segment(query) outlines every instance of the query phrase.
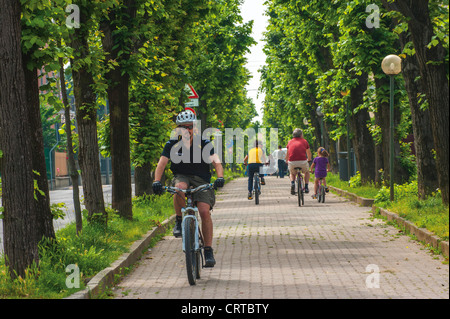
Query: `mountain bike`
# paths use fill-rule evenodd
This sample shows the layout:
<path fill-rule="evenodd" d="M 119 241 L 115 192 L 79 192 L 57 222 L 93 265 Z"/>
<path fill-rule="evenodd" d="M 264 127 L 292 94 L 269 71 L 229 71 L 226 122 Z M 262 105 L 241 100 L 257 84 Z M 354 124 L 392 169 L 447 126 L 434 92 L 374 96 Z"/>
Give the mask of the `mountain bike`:
<path fill-rule="evenodd" d="M 198 218 L 198 209 L 193 200 L 193 195 L 197 192 L 215 188 L 213 184 L 205 184 L 197 187 L 196 188 L 182 189 L 175 187 L 164 187 L 164 190 L 174 195 L 182 196 L 177 192 L 183 192 L 185 195 L 186 203 L 186 207 L 182 208 L 181 211 L 183 215 L 182 224 L 182 248 L 185 253 L 186 261 L 186 267 L 188 280 L 190 285 L 195 285 L 197 279 L 200 279 L 201 269 L 205 266 L 203 256 L 204 240 L 200 228 Z"/>
<path fill-rule="evenodd" d="M 297 170 L 296 183 L 296 188 L 298 200 L 298 205 L 300 206 L 304 205 L 304 186 L 305 188 L 304 180 L 302 172 L 302 169 L 299 167 L 294 168 Z"/>
<path fill-rule="evenodd" d="M 261 193 L 261 182 L 260 177 L 258 172 L 255 172 L 254 175 L 253 189 L 255 197 L 255 205 L 258 205 L 259 203 L 259 196 Z"/>
<path fill-rule="evenodd" d="M 319 204 L 320 202 L 324 203 L 325 201 L 326 187 L 325 187 L 323 178 L 319 178 L 319 183 L 318 188 L 317 197 Z"/>

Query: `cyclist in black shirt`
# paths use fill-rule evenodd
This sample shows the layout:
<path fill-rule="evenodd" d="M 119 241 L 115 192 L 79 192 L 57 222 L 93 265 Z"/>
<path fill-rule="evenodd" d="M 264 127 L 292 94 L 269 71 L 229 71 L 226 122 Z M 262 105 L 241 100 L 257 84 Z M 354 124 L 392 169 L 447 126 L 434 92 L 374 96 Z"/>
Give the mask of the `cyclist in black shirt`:
<path fill-rule="evenodd" d="M 166 166 L 170 159 L 171 163 L 170 168 L 174 175 L 173 186 L 183 189 L 190 187 L 196 187 L 203 184 L 210 183 L 211 178 L 210 167 L 210 162 L 214 166 L 217 176 L 215 183 L 215 187 L 223 187 L 224 183 L 223 172 L 223 168 L 218 156 L 214 151 L 213 144 L 208 140 L 204 140 L 195 138 L 199 132 L 195 132 L 194 122 L 196 118 L 195 114 L 189 111 L 183 111 L 177 117 L 176 123 L 178 125 L 176 133 L 166 144 L 163 150 L 155 172 L 155 180 L 153 184 L 153 189 L 155 194 L 162 194 L 162 188 L 161 180 Z M 215 203 L 215 195 L 213 189 L 197 192 L 194 196 L 202 222 L 202 231 L 205 242 L 205 267 L 214 267 L 215 261 L 212 248 L 213 224 L 210 212 Z M 181 225 L 182 219 L 181 208 L 185 206 L 184 194 L 179 191 L 179 196 L 174 196 L 174 207 L 177 215 L 176 222 L 173 233 L 175 237 L 181 237 Z"/>

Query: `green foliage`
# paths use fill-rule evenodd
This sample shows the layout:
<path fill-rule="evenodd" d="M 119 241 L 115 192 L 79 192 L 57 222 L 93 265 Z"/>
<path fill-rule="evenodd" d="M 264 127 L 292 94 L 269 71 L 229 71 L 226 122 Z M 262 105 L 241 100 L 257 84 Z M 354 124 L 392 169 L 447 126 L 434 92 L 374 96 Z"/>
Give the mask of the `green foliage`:
<path fill-rule="evenodd" d="M 133 221 L 127 220 L 121 218 L 113 211 L 109 209 L 108 227 L 95 223 L 84 223 L 82 234 L 76 235 L 76 228 L 74 222 L 56 233 L 56 242 L 48 240 L 42 241 L 39 246 L 39 267 L 33 266 L 28 269 L 25 278 L 20 277 L 13 280 L 10 277 L 3 260 L 0 261 L 0 298 L 62 298 L 84 288 L 86 282 L 100 271 L 107 267 L 122 254 L 128 251 L 128 247 L 153 227 L 174 214 L 172 197 L 166 194 L 162 196 L 149 196 L 133 199 Z M 67 288 L 66 281 L 68 274 L 65 269 L 69 265 L 77 265 L 81 271 L 80 288 Z"/>
<path fill-rule="evenodd" d="M 190 59 L 186 69 L 186 74 L 199 94 L 201 103 L 199 110 L 207 115 L 207 127 L 221 127 L 220 120 L 224 127 L 240 127 L 244 129 L 250 124 L 250 120 L 256 115 L 255 107 L 247 95 L 245 87 L 250 78 L 249 72 L 245 67 L 246 60 L 245 56 L 251 46 L 256 43 L 251 36 L 252 22 L 243 24 L 239 9 L 240 1 L 232 0 L 225 3 L 221 1 L 210 2 L 210 7 L 207 13 L 201 21 L 196 22 L 193 32 L 195 39 L 190 48 Z"/>
<path fill-rule="evenodd" d="M 319 130 L 318 119 L 315 111 L 318 106 L 322 108 L 330 137 L 335 140 L 346 133 L 345 129 L 346 119 L 345 106 L 349 101 L 341 96 L 341 92 L 349 90 L 358 84 L 357 78 L 363 72 L 370 73 L 375 72 L 374 76 L 383 76 L 379 64 L 384 56 L 394 51 L 393 46 L 396 36 L 389 30 L 388 19 L 380 19 L 380 28 L 368 29 L 365 24 L 368 14 L 365 8 L 374 1 L 327 2 L 298 0 L 300 1 L 268 1 L 269 24 L 267 33 L 265 50 L 267 57 L 267 65 L 262 71 L 263 84 L 262 89 L 266 94 L 264 123 L 281 128 L 282 140 L 287 140 L 294 127 L 302 127 L 309 136 L 309 140 L 314 141 L 316 135 L 315 130 Z M 305 117 L 310 123 L 306 126 L 302 123 Z M 364 104 L 362 108 L 371 108 L 371 104 Z M 377 6 L 383 8 L 382 4 L 376 1 Z M 376 104 L 376 98 L 370 101 Z"/>
<path fill-rule="evenodd" d="M 361 182 L 361 176 L 359 171 L 357 171 L 356 175 L 352 176 L 349 181 L 349 186 L 352 188 L 360 187 L 362 185 Z"/>
<path fill-rule="evenodd" d="M 375 198 L 375 205 L 386 208 L 404 218 L 414 223 L 419 227 L 425 228 L 434 233 L 443 240 L 449 240 L 449 207 L 443 204 L 439 189 L 425 200 L 419 200 L 417 192 L 417 181 L 413 181 L 402 185 L 394 185 L 395 202 L 390 202 L 390 188 L 383 186 Z"/>
<path fill-rule="evenodd" d="M 54 220 L 60 219 L 64 219 L 66 215 L 67 207 L 65 203 L 52 203 L 50 206 L 52 215 Z"/>

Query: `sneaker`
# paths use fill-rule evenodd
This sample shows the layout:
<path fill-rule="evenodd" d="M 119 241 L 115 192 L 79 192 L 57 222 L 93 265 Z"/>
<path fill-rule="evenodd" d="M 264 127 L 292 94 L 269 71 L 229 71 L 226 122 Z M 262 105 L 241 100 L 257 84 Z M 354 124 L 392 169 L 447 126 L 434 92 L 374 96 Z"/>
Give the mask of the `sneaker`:
<path fill-rule="evenodd" d="M 248 195 L 248 199 L 251 200 L 253 199 L 252 192 L 249 192 Z"/>
<path fill-rule="evenodd" d="M 265 185 L 265 181 L 262 177 L 261 180 L 261 185 Z"/>
<path fill-rule="evenodd" d="M 312 199 L 317 199 L 317 194 L 313 194 L 312 197 Z"/>
<path fill-rule="evenodd" d="M 175 225 L 173 231 L 173 236 L 177 238 L 181 237 L 182 235 L 182 217 L 180 216 L 176 216 L 176 220 Z"/>
<path fill-rule="evenodd" d="M 307 185 L 306 184 L 304 191 L 305 193 L 309 193 L 309 190 Z"/>
<path fill-rule="evenodd" d="M 204 247 L 205 266 L 206 267 L 214 267 L 214 266 L 216 263 L 216 261 L 215 261 L 212 247 Z"/>
<path fill-rule="evenodd" d="M 291 184 L 291 195 L 295 195 L 295 184 Z"/>

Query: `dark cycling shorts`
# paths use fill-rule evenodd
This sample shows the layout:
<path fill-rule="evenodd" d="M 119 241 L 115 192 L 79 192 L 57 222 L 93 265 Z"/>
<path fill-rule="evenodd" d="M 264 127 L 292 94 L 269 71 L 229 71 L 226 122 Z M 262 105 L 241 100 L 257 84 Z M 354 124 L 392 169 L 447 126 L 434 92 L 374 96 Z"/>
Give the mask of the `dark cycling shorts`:
<path fill-rule="evenodd" d="M 184 175 L 178 174 L 174 176 L 172 182 L 172 186 L 175 186 L 178 182 L 183 182 L 187 184 L 188 188 L 192 186 L 194 188 L 207 183 L 204 179 L 194 175 Z M 215 194 L 213 189 L 208 189 L 210 190 L 205 190 L 195 193 L 193 197 L 194 202 L 202 202 L 206 203 L 210 205 L 211 210 L 215 204 Z"/>

